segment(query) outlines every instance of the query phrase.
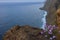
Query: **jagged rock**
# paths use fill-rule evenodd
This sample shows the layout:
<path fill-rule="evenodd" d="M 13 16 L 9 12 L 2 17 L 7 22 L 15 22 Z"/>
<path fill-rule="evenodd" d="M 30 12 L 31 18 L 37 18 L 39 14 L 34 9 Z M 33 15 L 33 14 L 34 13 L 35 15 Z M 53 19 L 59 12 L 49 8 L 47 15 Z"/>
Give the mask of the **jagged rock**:
<path fill-rule="evenodd" d="M 3 40 L 47 40 L 47 38 L 46 38 L 42 35 L 40 33 L 42 29 L 40 29 L 28 26 L 28 25 L 24 26 L 15 26 L 6 32 L 3 37 Z"/>

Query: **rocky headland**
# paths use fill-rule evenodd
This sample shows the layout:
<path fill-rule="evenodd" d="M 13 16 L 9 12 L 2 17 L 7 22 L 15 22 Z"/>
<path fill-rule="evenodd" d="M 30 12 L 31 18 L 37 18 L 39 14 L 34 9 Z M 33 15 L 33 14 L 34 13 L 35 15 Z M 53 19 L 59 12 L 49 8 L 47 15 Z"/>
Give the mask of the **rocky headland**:
<path fill-rule="evenodd" d="M 26 26 L 19 26 L 18 25 L 13 27 L 14 27 L 9 30 L 5 34 L 4 33 L 3 40 L 51 40 L 45 34 L 43 34 L 43 32 L 40 32 L 43 31 L 42 29 L 36 28 L 27 25 Z M 50 24 L 50 25 L 57 25 L 60 28 L 60 9 L 59 8 L 60 8 L 60 0 L 47 0 L 43 8 L 39 8 L 43 10 L 47 11 L 48 14 L 47 14 L 46 18 L 47 20 L 46 21 L 47 21 L 47 24 Z M 60 34 L 59 33 L 56 34 L 57 39 L 53 39 L 51 38 L 52 40 L 60 40 Z M 60 29 L 59 29 L 60 30 Z M 59 31 L 60 32 L 60 31 Z M 41 34 L 42 33 L 42 34 Z M 48 34 L 47 34 L 48 35 Z M 54 35 L 54 34 L 53 34 Z M 51 35 L 50 36 L 51 36 Z M 46 38 L 47 37 L 47 38 Z"/>
<path fill-rule="evenodd" d="M 27 26 L 17 26 L 19 25 L 15 26 L 6 32 L 3 37 L 3 40 L 49 40 L 47 38 L 43 37 L 45 35 L 41 35 L 41 33 L 40 32 L 44 30 L 36 28 L 26 25 Z"/>

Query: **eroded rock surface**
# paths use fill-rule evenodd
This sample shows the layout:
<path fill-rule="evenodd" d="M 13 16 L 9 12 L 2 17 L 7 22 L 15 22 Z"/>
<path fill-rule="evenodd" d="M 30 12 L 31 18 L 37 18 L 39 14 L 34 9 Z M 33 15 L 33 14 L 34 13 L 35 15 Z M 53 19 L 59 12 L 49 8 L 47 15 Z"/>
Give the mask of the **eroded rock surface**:
<path fill-rule="evenodd" d="M 42 33 L 40 33 L 42 29 L 35 28 L 28 26 L 16 26 L 12 28 L 5 33 L 3 37 L 3 40 L 49 40 L 46 38 L 42 36 L 45 36 L 40 34 Z"/>

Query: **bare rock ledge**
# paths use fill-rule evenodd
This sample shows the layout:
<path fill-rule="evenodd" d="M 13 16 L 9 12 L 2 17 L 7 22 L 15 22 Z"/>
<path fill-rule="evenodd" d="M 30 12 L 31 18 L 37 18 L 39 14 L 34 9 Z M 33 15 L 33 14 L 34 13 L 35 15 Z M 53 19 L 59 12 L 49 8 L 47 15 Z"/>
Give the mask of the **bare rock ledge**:
<path fill-rule="evenodd" d="M 12 28 L 5 33 L 3 37 L 3 40 L 48 40 L 44 37 L 42 37 L 44 36 L 39 33 L 43 30 L 41 29 L 35 28 L 25 25 L 27 26 L 16 26 Z"/>

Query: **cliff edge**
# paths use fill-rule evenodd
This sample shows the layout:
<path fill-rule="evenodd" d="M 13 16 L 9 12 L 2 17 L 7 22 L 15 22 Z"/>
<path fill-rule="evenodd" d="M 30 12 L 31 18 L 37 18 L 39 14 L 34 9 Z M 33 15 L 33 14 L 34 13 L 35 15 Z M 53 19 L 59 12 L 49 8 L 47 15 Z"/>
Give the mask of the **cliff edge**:
<path fill-rule="evenodd" d="M 35 28 L 25 25 L 27 26 L 15 26 L 6 32 L 3 37 L 3 40 L 49 40 L 46 38 L 42 36 L 45 36 L 40 34 L 42 33 L 39 33 L 43 30 L 41 29 Z"/>

